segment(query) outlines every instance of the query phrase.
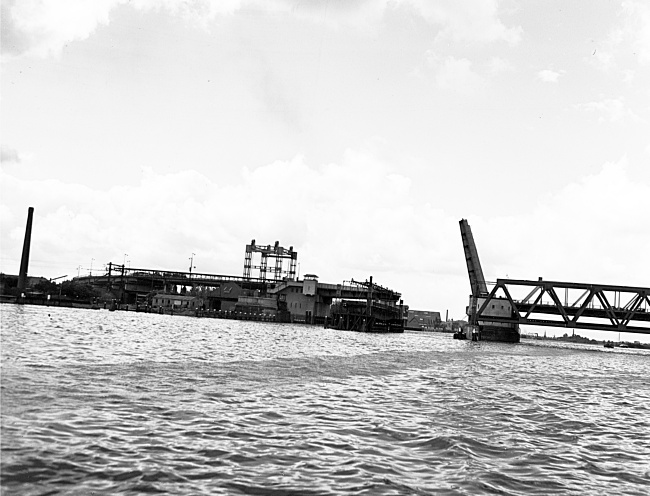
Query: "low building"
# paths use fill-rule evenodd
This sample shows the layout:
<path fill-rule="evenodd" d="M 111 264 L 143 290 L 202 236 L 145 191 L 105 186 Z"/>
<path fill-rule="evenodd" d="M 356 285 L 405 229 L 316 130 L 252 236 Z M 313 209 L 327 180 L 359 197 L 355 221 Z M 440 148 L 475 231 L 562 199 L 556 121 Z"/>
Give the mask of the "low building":
<path fill-rule="evenodd" d="M 407 329 L 428 330 L 432 330 L 441 328 L 442 324 L 440 312 L 423 310 L 416 310 L 408 309 L 408 318 L 406 326 Z"/>
<path fill-rule="evenodd" d="M 171 311 L 173 309 L 174 311 L 183 310 L 195 310 L 202 307 L 202 301 L 197 297 L 189 295 L 160 293 L 153 296 L 152 301 L 152 308 L 154 311 L 167 310 Z"/>
<path fill-rule="evenodd" d="M 285 280 L 269 291 L 269 294 L 277 296 L 280 302 L 286 303 L 286 309 L 289 313 L 293 322 L 318 323 L 324 323 L 325 319 L 330 316 L 330 309 L 333 299 L 332 297 L 319 294 L 319 286 L 326 287 L 334 287 L 336 286 L 319 284 L 317 276 L 312 274 L 306 274 L 303 280 Z"/>
<path fill-rule="evenodd" d="M 240 296 L 235 307 L 235 312 L 271 316 L 276 316 L 278 312 L 278 303 L 276 298 L 272 298 L 256 296 Z"/>

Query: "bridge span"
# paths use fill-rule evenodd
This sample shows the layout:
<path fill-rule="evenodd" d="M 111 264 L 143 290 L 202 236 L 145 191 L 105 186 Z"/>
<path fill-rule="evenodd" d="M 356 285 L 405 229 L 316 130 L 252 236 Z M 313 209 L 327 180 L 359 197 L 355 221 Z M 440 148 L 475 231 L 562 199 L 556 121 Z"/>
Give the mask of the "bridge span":
<path fill-rule="evenodd" d="M 498 279 L 489 294 L 485 298 L 480 298 L 476 315 L 477 320 L 502 323 L 563 327 L 568 328 L 650 334 L 650 288 L 599 284 L 587 284 L 571 282 L 545 281 L 540 278 L 536 281 L 508 279 Z M 503 306 L 505 298 L 511 308 L 510 316 L 496 315 L 492 311 L 496 305 Z"/>
<path fill-rule="evenodd" d="M 559 327 L 578 329 L 650 334 L 650 288 L 601 284 L 593 284 L 537 280 L 497 279 L 490 290 L 484 276 L 473 235 L 467 220 L 463 219 L 459 222 L 471 289 L 470 300 L 467 310 L 470 329 L 478 328 L 479 339 L 512 342 L 518 342 L 520 337 L 519 330 L 520 325 L 529 325 Z"/>

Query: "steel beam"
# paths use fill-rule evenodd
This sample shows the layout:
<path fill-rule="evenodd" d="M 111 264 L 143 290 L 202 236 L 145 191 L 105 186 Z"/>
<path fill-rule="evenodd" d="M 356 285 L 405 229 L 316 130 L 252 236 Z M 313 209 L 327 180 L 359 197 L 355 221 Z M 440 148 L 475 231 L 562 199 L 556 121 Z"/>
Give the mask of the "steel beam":
<path fill-rule="evenodd" d="M 497 279 L 497 282 L 477 312 L 476 319 L 481 321 L 525 325 L 537 325 L 583 329 L 650 334 L 650 289 L 643 287 L 551 281 L 535 281 L 508 279 Z M 514 318 L 491 316 L 484 313 L 494 298 L 502 298 L 496 294 L 501 290 L 512 306 Z M 571 305 L 561 303 L 556 289 L 564 289 L 568 297 L 568 289 L 583 291 L 582 295 Z M 611 304 L 605 292 L 614 292 L 614 304 L 618 293 L 619 303 L 621 293 L 630 294 L 630 300 L 621 308 Z M 513 299 L 511 289 L 518 286 L 535 288 L 521 301 Z M 563 320 L 550 320 L 535 318 L 536 314 L 558 315 Z M 542 300 L 543 294 L 548 294 L 553 304 L 545 304 Z M 531 297 L 538 293 L 534 301 L 529 303 Z M 599 308 L 594 308 L 594 303 L 599 303 Z M 598 320 L 589 322 L 584 319 Z M 641 323 L 649 325 L 645 327 Z"/>

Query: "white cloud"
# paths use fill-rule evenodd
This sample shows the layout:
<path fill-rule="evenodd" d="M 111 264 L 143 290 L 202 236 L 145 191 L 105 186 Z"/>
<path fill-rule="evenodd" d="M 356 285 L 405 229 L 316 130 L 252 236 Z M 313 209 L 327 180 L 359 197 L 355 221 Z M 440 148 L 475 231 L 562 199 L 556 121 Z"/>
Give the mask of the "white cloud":
<path fill-rule="evenodd" d="M 77 0 L 10 0 L 2 3 L 3 53 L 26 53 L 39 56 L 45 56 L 58 53 L 67 43 L 88 38 L 99 24 L 107 24 L 109 20 L 109 13 L 121 0 L 97 0 L 93 1 Z"/>
<path fill-rule="evenodd" d="M 372 0 L 333 2 L 326 0 L 316 0 L 296 3 L 290 0 L 270 2 L 274 9 L 284 9 L 294 14 L 306 17 L 316 22 L 328 24 L 333 27 L 350 26 L 365 30 L 371 30 L 377 27 L 388 12 L 406 9 L 422 18 L 430 24 L 440 28 L 437 40 L 443 42 L 448 40 L 481 43 L 502 41 L 512 44 L 519 43 L 522 32 L 521 27 L 505 27 L 499 16 L 499 0 L 438 0 L 434 2 L 426 0 Z"/>
<path fill-rule="evenodd" d="M 437 38 L 481 43 L 499 41 L 515 44 L 520 40 L 521 27 L 506 27 L 499 18 L 497 0 L 447 0 L 435 3 L 421 0 L 389 0 L 334 4 L 327 2 L 296 3 L 289 0 L 264 1 L 258 0 L 132 0 L 7 0 L 2 3 L 2 53 L 15 55 L 22 54 L 41 56 L 58 55 L 67 44 L 89 38 L 99 25 L 108 25 L 111 12 L 120 5 L 126 5 L 139 10 L 163 10 L 205 28 L 218 16 L 231 15 L 244 8 L 261 12 L 283 12 L 289 15 L 304 17 L 316 22 L 336 27 L 343 25 L 364 29 L 377 26 L 388 9 L 409 8 L 429 22 L 442 28 Z"/>
<path fill-rule="evenodd" d="M 457 58 L 453 56 L 441 56 L 434 50 L 427 50 L 422 63 L 413 70 L 412 75 L 418 78 L 431 78 L 439 88 L 466 96 L 482 95 L 490 83 L 505 73 L 515 71 L 514 66 L 508 61 L 499 57 L 493 57 L 478 64 L 466 58 Z"/>
<path fill-rule="evenodd" d="M 622 65 L 622 61 L 631 54 L 640 64 L 650 64 L 650 4 L 641 1 L 631 0 L 622 1 L 619 17 L 620 21 L 614 26 L 605 39 L 601 41 L 591 58 L 592 62 L 599 68 L 607 71 Z"/>
<path fill-rule="evenodd" d="M 178 0 L 99 0 L 8 0 L 2 2 L 2 52 L 14 55 L 24 54 L 42 57 L 59 54 L 64 47 L 71 42 L 84 40 L 91 36 L 99 25 L 107 25 L 110 20 L 110 12 L 120 5 L 127 4 L 139 10 L 166 10 L 173 14 L 203 26 L 220 14 L 231 14 L 239 8 L 242 2 L 238 0 L 196 0 L 190 1 Z"/>
<path fill-rule="evenodd" d="M 618 48 L 624 38 L 622 29 L 618 27 L 611 30 L 606 39 L 600 42 L 598 47 L 593 52 L 590 59 L 591 63 L 600 69 L 607 71 L 611 69 L 617 57 Z"/>
<path fill-rule="evenodd" d="M 348 151 L 340 162 L 316 168 L 308 166 L 300 155 L 289 161 L 278 161 L 251 171 L 245 171 L 239 185 L 220 185 L 193 171 L 162 175 L 148 169 L 144 171 L 139 186 L 118 187 L 103 191 L 57 181 L 26 181 L 3 173 L 3 204 L 8 215 L 3 217 L 2 242 L 4 258 L 2 270 L 12 273 L 19 258 L 24 231 L 23 210 L 30 205 L 35 207 L 33 257 L 46 265 L 34 265 L 33 273 L 45 271 L 52 264 L 59 264 L 52 272 L 69 272 L 80 264 L 87 271 L 91 257 L 97 261 L 95 267 L 110 261 L 120 263 L 127 252 L 133 266 L 183 270 L 191 253 L 196 253 L 197 271 L 238 275 L 242 271 L 244 246 L 253 238 L 264 244 L 277 241 L 298 250 L 303 272 L 316 272 L 327 281 L 339 282 L 345 279 L 375 275 L 377 282 L 398 287 L 399 281 L 387 281 L 386 273 L 418 274 L 421 268 L 411 265 L 423 250 L 441 254 L 432 270 L 450 272 L 449 258 L 438 237 L 427 226 L 440 224 L 441 213 L 428 206 L 417 206 L 411 196 L 411 181 L 367 151 Z"/>
<path fill-rule="evenodd" d="M 588 112 L 598 115 L 598 122 L 620 122 L 626 119 L 641 120 L 631 109 L 626 106 L 623 97 L 613 98 L 607 98 L 603 97 L 599 100 L 585 103 L 577 106 L 579 108 Z"/>
<path fill-rule="evenodd" d="M 650 196 L 650 185 L 635 180 L 628 175 L 628 159 L 624 157 L 618 161 L 605 164 L 594 174 L 584 178 L 543 199 L 531 214 L 506 216 L 489 219 L 470 220 L 487 278 L 493 280 L 499 276 L 533 280 L 540 276 L 550 280 L 641 286 L 647 287 L 650 280 L 650 267 L 643 262 L 650 251 L 650 225 L 647 221 L 647 200 Z"/>
<path fill-rule="evenodd" d="M 646 2 L 628 0 L 622 3 L 622 7 L 626 17 L 624 30 L 629 37 L 633 48 L 640 62 L 645 63 L 650 63 L 650 5 Z"/>
<path fill-rule="evenodd" d="M 510 72 L 516 70 L 512 63 L 506 60 L 499 57 L 492 57 L 488 62 L 487 66 L 489 74 L 495 76 L 503 73 Z"/>
<path fill-rule="evenodd" d="M 624 70 L 623 73 L 622 79 L 625 84 L 631 84 L 634 80 L 636 75 L 636 71 L 632 70 Z"/>
<path fill-rule="evenodd" d="M 426 20 L 433 24 L 442 25 L 442 30 L 438 36 L 439 40 L 467 41 L 480 43 L 487 42 L 504 41 L 510 44 L 517 44 L 520 40 L 522 32 L 521 27 L 506 27 L 500 19 L 498 11 L 499 2 L 495 0 L 447 0 L 435 2 L 424 0 L 396 0 L 394 5 L 406 5 L 410 6 L 420 13 Z"/>
<path fill-rule="evenodd" d="M 457 58 L 449 56 L 443 58 L 430 51 L 427 54 L 427 66 L 433 72 L 435 81 L 440 88 L 453 91 L 467 95 L 470 95 L 479 91 L 486 85 L 486 79 L 475 70 L 474 65 L 471 61 L 465 58 Z"/>
<path fill-rule="evenodd" d="M 19 264 L 27 206 L 35 206 L 30 274 L 54 277 L 64 274 L 88 273 L 92 257 L 95 271 L 109 261 L 121 264 L 126 253 L 132 267 L 186 270 L 192 252 L 198 272 L 238 275 L 243 271 L 244 246 L 254 238 L 260 244 L 279 242 L 298 250 L 302 273 L 317 273 L 325 283 L 373 276 L 376 282 L 402 292 L 410 306 L 443 311 L 448 308 L 457 319 L 466 305 L 469 286 L 456 216 L 413 198 L 412 179 L 399 173 L 397 167 L 381 160 L 370 150 L 349 150 L 339 162 L 313 167 L 300 156 L 243 172 L 240 184 L 222 185 L 192 170 L 162 175 L 149 168 L 143 171 L 139 185 L 115 187 L 107 191 L 56 181 L 22 180 L 1 172 L 0 236 L 3 251 L 1 271 L 15 274 Z M 650 267 L 641 262 L 650 249 L 650 226 L 647 221 L 647 199 L 650 195 L 650 186 L 628 177 L 626 159 L 604 165 L 599 171 L 543 199 L 532 212 L 489 213 L 483 218 L 468 218 L 474 232 L 486 277 L 535 278 L 648 286 Z"/>
<path fill-rule="evenodd" d="M 537 76 L 541 81 L 551 83 L 556 83 L 559 81 L 559 77 L 565 72 L 563 71 L 554 71 L 549 69 L 545 69 L 538 72 Z"/>
<path fill-rule="evenodd" d="M 250 4 L 254 5 L 260 2 L 240 0 L 137 0 L 133 0 L 132 5 L 136 8 L 142 10 L 158 10 L 165 9 L 171 13 L 204 28 L 219 15 L 230 15 L 241 9 L 244 4 Z M 271 2 L 259 3 L 269 10 L 273 10 L 277 8 L 277 2 Z"/>

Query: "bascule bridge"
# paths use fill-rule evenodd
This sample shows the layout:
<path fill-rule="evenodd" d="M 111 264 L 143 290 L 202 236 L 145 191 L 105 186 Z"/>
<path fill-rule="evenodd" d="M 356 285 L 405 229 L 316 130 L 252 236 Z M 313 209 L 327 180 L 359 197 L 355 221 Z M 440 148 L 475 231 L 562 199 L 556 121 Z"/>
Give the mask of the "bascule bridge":
<path fill-rule="evenodd" d="M 480 339 L 515 342 L 519 341 L 519 325 L 527 325 L 561 327 L 565 328 L 650 334 L 650 288 L 642 287 L 584 283 L 537 280 L 497 279 L 490 290 L 484 278 L 472 232 L 467 220 L 463 219 L 459 222 L 471 288 L 470 302 L 467 309 L 470 325 L 478 327 Z"/>

